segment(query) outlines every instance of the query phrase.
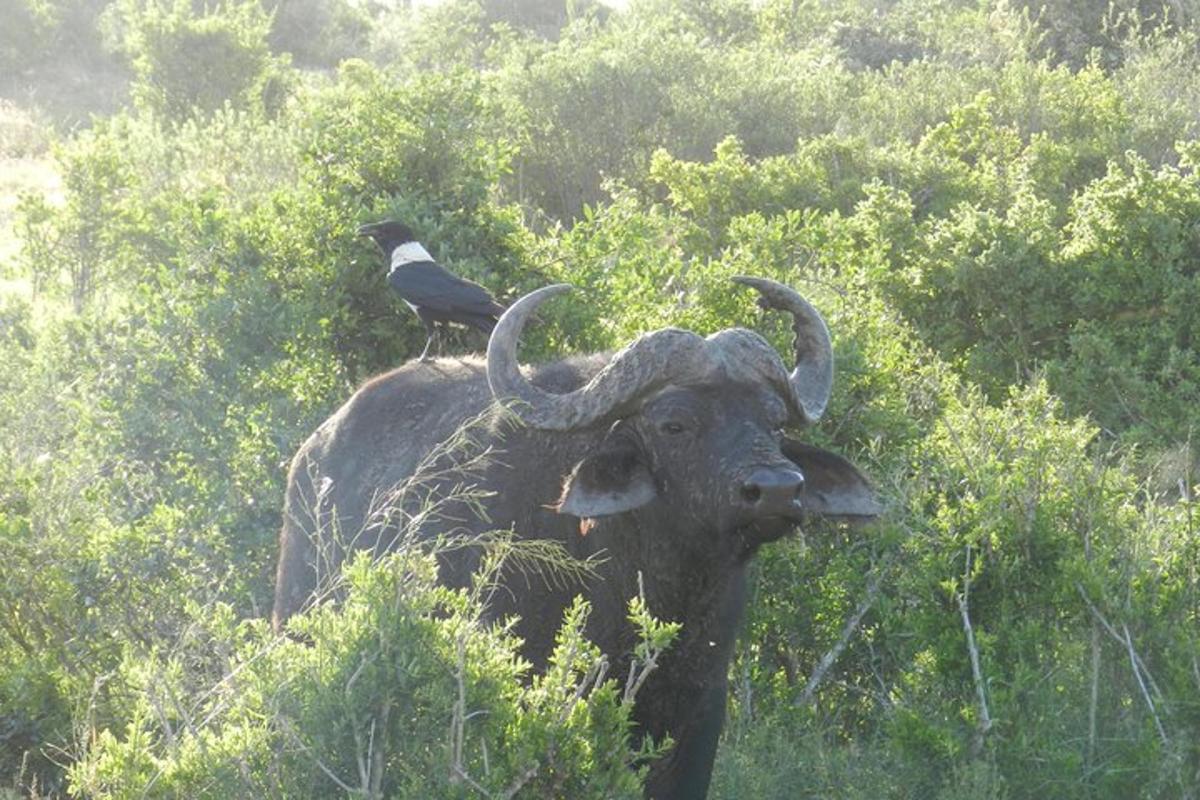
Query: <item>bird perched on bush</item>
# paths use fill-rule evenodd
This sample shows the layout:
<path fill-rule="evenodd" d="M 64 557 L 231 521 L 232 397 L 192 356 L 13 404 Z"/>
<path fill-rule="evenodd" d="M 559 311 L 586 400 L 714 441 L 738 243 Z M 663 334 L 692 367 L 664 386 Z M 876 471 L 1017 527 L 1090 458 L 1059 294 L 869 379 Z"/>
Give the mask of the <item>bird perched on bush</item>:
<path fill-rule="evenodd" d="M 429 350 L 438 334 L 437 323 L 456 323 L 475 328 L 489 334 L 504 310 L 482 286 L 454 275 L 439 265 L 415 238 L 410 228 L 394 219 L 359 226 L 357 235 L 370 237 L 390 259 L 389 283 L 417 315 L 425 326 L 428 336 L 425 347 L 420 356 L 421 361 L 429 360 Z"/>

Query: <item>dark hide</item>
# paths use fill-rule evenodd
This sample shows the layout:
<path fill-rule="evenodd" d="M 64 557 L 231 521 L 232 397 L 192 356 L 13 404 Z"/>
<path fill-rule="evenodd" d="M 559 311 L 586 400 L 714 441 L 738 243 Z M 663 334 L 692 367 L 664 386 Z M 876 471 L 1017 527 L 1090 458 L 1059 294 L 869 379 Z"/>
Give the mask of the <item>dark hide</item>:
<path fill-rule="evenodd" d="M 788 407 L 773 389 L 729 381 L 667 387 L 590 426 L 565 432 L 541 431 L 514 425 L 493 408 L 482 360 L 440 361 L 412 363 L 370 382 L 313 434 L 293 461 L 287 493 L 274 614 L 276 627 L 309 603 L 314 584 L 316 520 L 337 524 L 346 539 L 362 529 L 355 546 L 386 550 L 385 530 L 367 519 L 381 492 L 412 476 L 420 460 L 467 419 L 485 415 L 483 439 L 501 452 L 477 477 L 479 485 L 496 492 L 488 503 L 488 523 L 455 513 L 473 531 L 510 527 L 524 537 L 556 540 L 578 557 L 605 554 L 595 579 L 566 587 L 523 575 L 513 576 L 488 609 L 495 619 L 517 614 L 527 657 L 538 667 L 544 667 L 565 607 L 581 592 L 594 605 L 588 633 L 612 662 L 612 675 L 625 676 L 636 636 L 626 618 L 627 601 L 637 593 L 640 572 L 648 606 L 658 618 L 682 622 L 682 633 L 637 696 L 635 717 L 642 730 L 656 737 L 673 736 L 675 749 L 651 768 L 646 796 L 664 800 L 705 797 L 725 711 L 727 671 L 744 604 L 747 561 L 761 545 L 792 532 L 807 515 L 869 517 L 879 512 L 872 491 L 857 470 L 840 456 L 782 437 Z M 605 362 L 605 356 L 568 360 L 537 369 L 531 381 L 550 392 L 563 393 L 581 385 Z M 451 585 L 463 585 L 478 562 L 477 553 L 457 551 L 443 563 L 442 580 Z M 335 547 L 323 569 L 335 569 L 343 556 Z"/>

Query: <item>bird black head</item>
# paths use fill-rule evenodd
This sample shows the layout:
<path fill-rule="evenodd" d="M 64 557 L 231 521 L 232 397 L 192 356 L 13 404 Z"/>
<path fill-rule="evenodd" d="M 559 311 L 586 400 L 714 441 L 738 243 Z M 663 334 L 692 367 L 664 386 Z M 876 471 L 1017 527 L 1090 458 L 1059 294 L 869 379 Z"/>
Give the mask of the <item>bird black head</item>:
<path fill-rule="evenodd" d="M 390 253 L 398 246 L 415 240 L 415 236 L 409 227 L 404 224 L 394 220 L 385 220 L 380 222 L 365 224 L 359 227 L 356 232 L 358 236 L 370 237 L 380 248 L 385 254 Z"/>

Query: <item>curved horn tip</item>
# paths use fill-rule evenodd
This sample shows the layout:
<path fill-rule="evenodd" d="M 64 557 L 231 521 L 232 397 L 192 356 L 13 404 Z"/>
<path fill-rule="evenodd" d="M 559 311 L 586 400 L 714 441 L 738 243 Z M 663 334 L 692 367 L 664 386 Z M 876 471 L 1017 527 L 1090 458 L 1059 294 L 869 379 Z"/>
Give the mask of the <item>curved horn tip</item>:
<path fill-rule="evenodd" d="M 516 300 L 499 318 L 489 338 L 487 349 L 487 374 L 489 383 L 495 397 L 513 396 L 519 400 L 525 400 L 528 393 L 523 389 L 525 381 L 521 376 L 517 362 L 517 344 L 526 321 L 543 302 L 554 296 L 566 293 L 575 288 L 568 284 L 552 284 L 532 291 Z"/>
<path fill-rule="evenodd" d="M 780 283 L 769 278 L 758 276 L 737 275 L 729 277 L 732 282 L 758 289 L 776 286 L 783 286 Z"/>
<path fill-rule="evenodd" d="M 502 341 L 509 335 L 509 331 L 519 332 L 526 318 L 547 299 L 573 290 L 574 286 L 564 283 L 548 285 L 532 291 L 522 296 L 510 305 L 499 318 L 489 340 L 488 354 L 490 358 L 494 346 L 498 341 Z M 498 338 L 497 333 L 503 333 Z"/>
<path fill-rule="evenodd" d="M 795 364 L 789 379 L 792 386 L 793 396 L 804 420 L 809 423 L 817 421 L 824 413 L 832 387 L 833 367 L 832 345 L 826 323 L 819 312 L 793 289 L 769 278 L 745 276 L 735 276 L 731 279 L 736 283 L 754 288 L 759 294 L 758 305 L 763 308 L 791 312 L 793 320 Z"/>
<path fill-rule="evenodd" d="M 737 275 L 730 278 L 732 282 L 752 288 L 759 293 L 759 305 L 765 308 L 774 308 L 780 310 L 787 310 L 787 304 L 781 299 L 786 296 L 800 297 L 794 290 L 784 284 L 769 278 L 754 276 Z M 807 300 L 800 299 L 807 305 Z"/>
<path fill-rule="evenodd" d="M 575 288 L 572 284 L 566 283 L 558 283 L 548 285 L 537 290 L 534 293 L 546 294 L 547 295 L 559 294 L 571 291 Z"/>
<path fill-rule="evenodd" d="M 755 284 L 758 279 L 750 276 L 737 275 L 731 277 L 729 280 L 734 283 L 754 288 L 758 288 Z"/>
<path fill-rule="evenodd" d="M 575 288 L 573 285 L 565 283 L 558 283 L 545 286 L 530 292 L 518 299 L 514 306 L 520 303 L 526 304 L 533 303 L 540 303 L 542 300 L 571 291 Z"/>
<path fill-rule="evenodd" d="M 491 342 L 496 341 L 496 331 L 507 331 L 515 326 L 519 329 L 525 318 L 544 302 L 553 297 L 573 290 L 574 286 L 564 283 L 547 285 L 532 291 L 520 297 L 508 307 L 500 317 L 489 341 L 489 353 L 491 349 Z"/>

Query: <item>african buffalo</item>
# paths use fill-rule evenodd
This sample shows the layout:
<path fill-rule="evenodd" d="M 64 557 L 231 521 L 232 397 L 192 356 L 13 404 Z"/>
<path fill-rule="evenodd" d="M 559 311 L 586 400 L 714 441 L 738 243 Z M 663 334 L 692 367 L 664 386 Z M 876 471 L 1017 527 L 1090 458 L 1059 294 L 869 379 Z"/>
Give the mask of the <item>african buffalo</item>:
<path fill-rule="evenodd" d="M 734 327 L 706 337 L 670 327 L 644 335 L 617 353 L 570 358 L 521 372 L 515 350 L 526 319 L 543 301 L 570 288 L 551 285 L 525 296 L 504 313 L 491 337 L 486 358 L 410 363 L 369 381 L 307 440 L 292 463 L 285 504 L 274 611 L 276 627 L 310 601 L 320 571 L 338 563 L 344 554 L 322 537 L 335 517 L 341 531 L 360 531 L 355 547 L 388 548 L 368 522 L 388 487 L 399 485 L 468 419 L 483 419 L 484 443 L 496 447 L 497 457 L 474 473 L 476 485 L 495 493 L 486 499 L 486 521 L 464 512 L 454 522 L 473 532 L 512 528 L 521 537 L 555 540 L 577 556 L 606 553 L 595 574 L 570 585 L 518 576 L 493 598 L 495 616 L 520 615 L 517 630 L 535 667 L 544 666 L 565 607 L 580 592 L 593 604 L 588 633 L 613 663 L 613 675 L 627 672 L 635 634 L 626 618 L 627 601 L 637 593 L 640 572 L 649 609 L 660 619 L 682 622 L 682 632 L 636 698 L 635 719 L 653 737 L 672 736 L 677 745 L 650 769 L 648 798 L 703 798 L 707 791 L 726 705 L 727 670 L 745 601 L 746 564 L 760 546 L 792 531 L 808 515 L 863 518 L 879 513 L 873 493 L 860 473 L 843 458 L 784 436 L 785 427 L 815 423 L 825 409 L 832 385 L 832 350 L 822 317 L 794 291 L 766 278 L 735 278 L 760 292 L 760 305 L 792 314 L 795 364 L 790 373 L 769 343 L 752 331 Z M 442 562 L 442 581 L 462 586 L 480 556 L 461 549 Z"/>

